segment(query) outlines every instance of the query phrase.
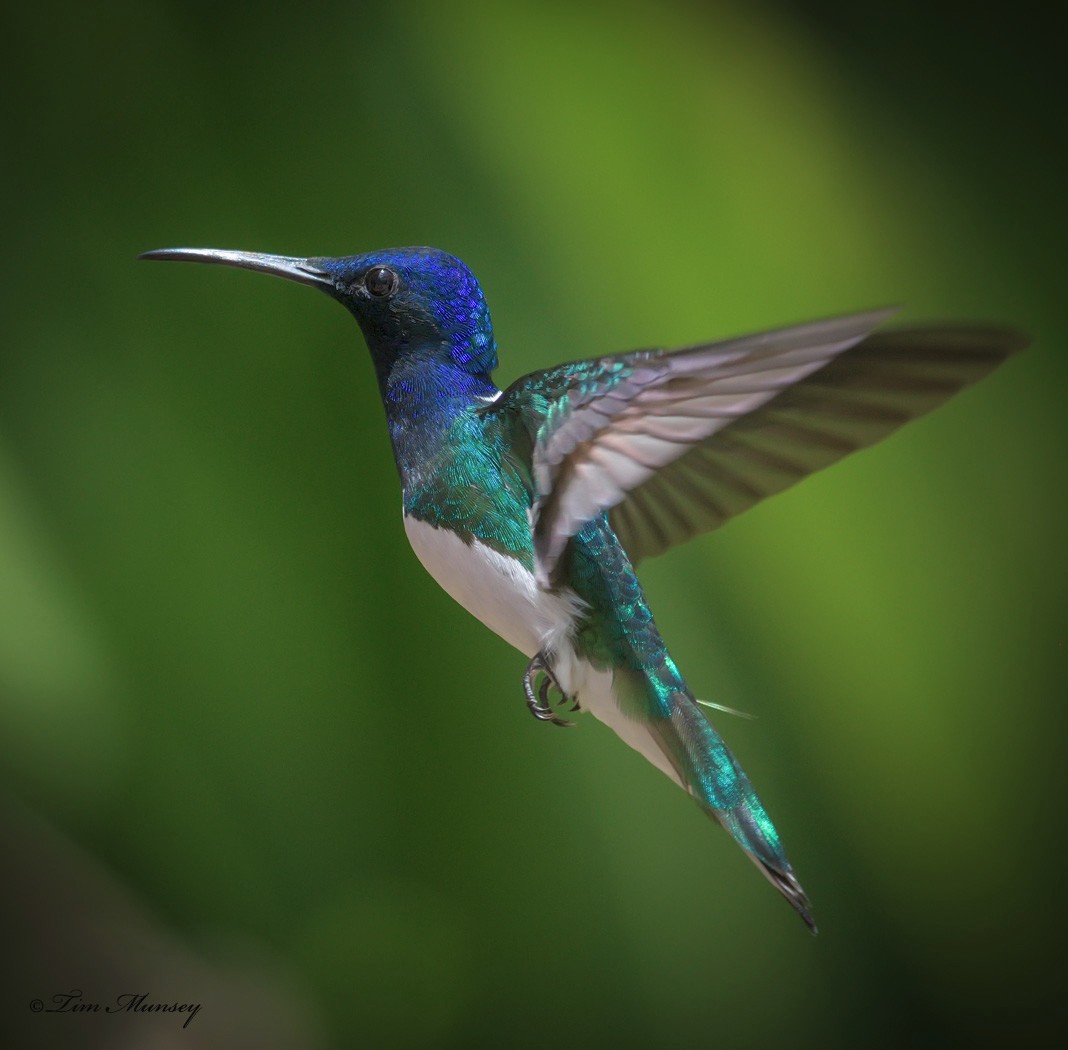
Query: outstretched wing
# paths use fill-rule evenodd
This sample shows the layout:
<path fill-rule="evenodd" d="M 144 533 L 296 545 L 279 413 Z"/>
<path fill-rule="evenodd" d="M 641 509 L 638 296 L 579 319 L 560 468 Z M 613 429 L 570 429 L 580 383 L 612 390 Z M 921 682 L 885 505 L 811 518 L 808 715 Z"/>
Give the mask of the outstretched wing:
<path fill-rule="evenodd" d="M 617 536 L 634 562 L 709 530 L 810 473 L 883 438 L 907 420 L 923 414 L 986 373 L 1028 341 L 1012 329 L 981 325 L 929 326 L 870 333 L 894 311 L 883 309 L 672 352 L 642 351 L 562 366 L 519 379 L 497 403 L 524 412 L 533 426 L 532 471 L 535 493 L 532 522 L 539 579 L 546 585 L 568 541 L 588 521 L 609 510 Z"/>

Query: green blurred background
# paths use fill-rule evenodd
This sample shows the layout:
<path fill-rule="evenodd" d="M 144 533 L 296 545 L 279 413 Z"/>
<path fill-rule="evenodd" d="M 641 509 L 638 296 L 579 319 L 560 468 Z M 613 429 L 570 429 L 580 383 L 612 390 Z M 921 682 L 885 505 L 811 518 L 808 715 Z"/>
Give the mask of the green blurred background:
<path fill-rule="evenodd" d="M 0 799 L 5 943 L 0 1025 L 11 1046 L 395 1047 L 1047 1045 L 1065 1020 L 1065 356 L 1064 66 L 1050 18 L 1021 5 L 963 22 L 908 3 L 877 16 L 852 3 L 499 4 L 254 6 L 144 1 L 103 8 L 18 5 L 4 12 L 4 236 L 0 371 Z M 135 264 L 138 251 L 177 244 L 335 255 L 415 242 L 458 253 L 483 280 L 502 349 L 501 382 L 556 361 L 648 345 L 677 345 L 884 303 L 906 303 L 904 318 L 993 318 L 1026 328 L 1036 345 L 935 415 L 756 509 L 722 531 L 642 567 L 659 623 L 697 694 L 760 716 L 717 719 L 773 813 L 815 907 L 822 934 L 813 940 L 742 855 L 665 779 L 589 718 L 568 734 L 535 725 L 520 696 L 523 659 L 451 603 L 416 563 L 400 527 L 398 488 L 371 371 L 355 324 L 319 294 L 244 272 Z M 30 1015 L 29 1000 L 76 988 L 98 1002 L 130 990 L 203 1005 L 189 1028 L 173 1017 Z"/>

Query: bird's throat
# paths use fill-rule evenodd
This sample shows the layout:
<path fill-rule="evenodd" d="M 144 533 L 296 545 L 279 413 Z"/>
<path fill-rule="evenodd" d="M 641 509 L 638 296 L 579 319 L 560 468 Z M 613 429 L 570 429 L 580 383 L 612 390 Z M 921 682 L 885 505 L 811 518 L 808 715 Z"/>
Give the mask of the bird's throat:
<path fill-rule="evenodd" d="M 474 413 L 493 400 L 499 392 L 488 375 L 469 375 L 456 366 L 435 347 L 424 351 L 411 351 L 396 362 L 381 382 L 381 392 L 396 462 L 405 490 L 442 471 L 448 463 L 463 459 L 466 455 L 477 456 L 481 441 L 481 422 Z"/>

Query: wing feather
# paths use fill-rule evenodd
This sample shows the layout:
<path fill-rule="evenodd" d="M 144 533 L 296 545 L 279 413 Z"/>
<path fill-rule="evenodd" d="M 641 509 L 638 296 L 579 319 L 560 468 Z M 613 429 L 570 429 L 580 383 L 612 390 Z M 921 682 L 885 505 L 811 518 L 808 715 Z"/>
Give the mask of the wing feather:
<path fill-rule="evenodd" d="M 749 414 L 743 416 L 663 467 L 656 476 L 656 487 L 645 485 L 629 491 L 625 501 L 611 512 L 611 522 L 633 563 L 719 526 L 764 499 L 857 450 L 878 442 L 909 420 L 924 414 L 997 366 L 1006 356 L 1026 346 L 1026 338 L 1014 330 L 985 326 L 907 328 L 875 334 Z M 684 493 L 683 514 L 672 529 L 642 527 L 665 489 Z"/>
<path fill-rule="evenodd" d="M 587 522 L 606 512 L 633 563 L 714 528 L 801 478 L 883 438 L 905 422 L 927 412 L 1025 346 L 1028 339 L 1013 329 L 984 325 L 924 326 L 872 333 L 894 311 L 882 309 L 671 352 L 641 351 L 561 366 L 519 379 L 488 412 L 513 411 L 525 419 L 533 441 L 531 469 L 535 493 L 531 513 L 539 580 L 547 586 L 566 544 Z"/>
<path fill-rule="evenodd" d="M 654 474 L 738 419 L 742 419 L 864 337 L 892 312 L 883 310 L 848 316 L 668 353 L 655 351 L 623 355 L 575 368 L 572 382 L 549 408 L 534 444 L 533 467 L 536 491 L 532 517 L 540 581 L 546 583 L 568 541 L 587 521 L 619 505 L 633 489 L 652 483 Z M 679 532 L 687 518 L 670 487 L 654 485 L 655 503 L 663 505 L 672 524 L 657 519 L 657 532 L 667 538 Z"/>

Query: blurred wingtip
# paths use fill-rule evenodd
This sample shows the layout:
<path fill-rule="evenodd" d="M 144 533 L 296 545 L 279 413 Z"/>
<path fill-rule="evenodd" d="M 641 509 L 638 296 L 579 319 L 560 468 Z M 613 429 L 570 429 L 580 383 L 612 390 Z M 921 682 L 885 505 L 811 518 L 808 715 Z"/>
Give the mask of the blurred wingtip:
<path fill-rule="evenodd" d="M 892 342 L 906 349 L 911 347 L 932 350 L 938 349 L 960 356 L 971 356 L 1000 361 L 1027 348 L 1032 342 L 1030 335 L 1015 326 L 992 322 L 949 322 L 924 322 L 891 327 L 873 336 L 871 341 Z"/>
<path fill-rule="evenodd" d="M 1006 355 L 1010 356 L 1022 351 L 1031 345 L 1032 339 L 1030 335 L 1022 330 L 1006 326 L 1002 329 L 1006 342 Z"/>

